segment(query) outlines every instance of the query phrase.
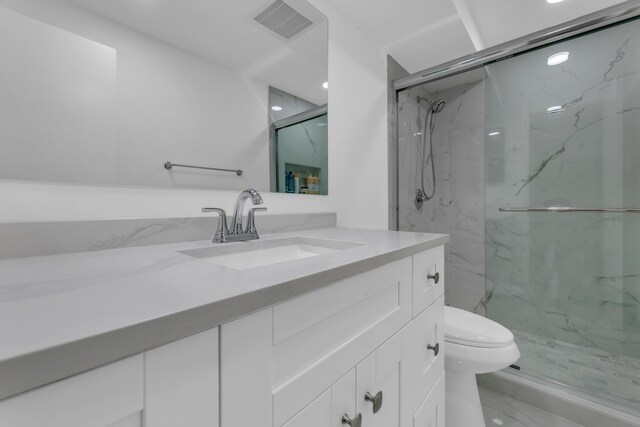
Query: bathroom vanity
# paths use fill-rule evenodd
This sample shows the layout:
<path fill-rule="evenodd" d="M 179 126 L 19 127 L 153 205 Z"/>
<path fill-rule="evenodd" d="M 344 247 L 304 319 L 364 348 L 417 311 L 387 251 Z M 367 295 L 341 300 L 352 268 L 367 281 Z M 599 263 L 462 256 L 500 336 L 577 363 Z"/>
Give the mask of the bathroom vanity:
<path fill-rule="evenodd" d="M 11 321 L 13 328 L 1 327 L 0 366 L 0 426 L 128 427 L 191 426 L 444 426 L 444 338 L 443 334 L 444 282 L 443 235 L 342 229 L 324 229 L 272 235 L 255 242 L 216 245 L 206 242 L 172 244 L 0 261 L 0 273 L 12 283 L 0 287 L 1 322 Z M 267 259 L 262 266 L 241 263 L 243 259 Z M 279 263 L 286 254 L 293 254 L 291 260 Z"/>

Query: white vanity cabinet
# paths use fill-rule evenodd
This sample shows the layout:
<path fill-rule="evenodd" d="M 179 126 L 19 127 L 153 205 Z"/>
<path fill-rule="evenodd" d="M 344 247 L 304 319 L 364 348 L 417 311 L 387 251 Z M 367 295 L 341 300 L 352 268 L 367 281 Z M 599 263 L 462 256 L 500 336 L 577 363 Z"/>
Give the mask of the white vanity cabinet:
<path fill-rule="evenodd" d="M 420 409 L 433 406 L 431 401 L 444 400 L 444 390 L 435 386 L 444 372 L 443 311 L 443 248 L 439 247 L 383 266 L 225 324 L 221 325 L 221 427 L 333 426 L 342 424 L 342 415 L 346 414 L 351 419 L 360 416 L 361 426 L 381 427 L 431 425 L 415 423 L 422 419 Z M 374 414 L 373 408 L 380 393 L 382 398 L 381 408 Z"/>
<path fill-rule="evenodd" d="M 0 427 L 139 427 L 198 426 L 217 427 L 219 419 L 219 397 L 218 328 L 209 330 L 143 353 L 4 400 L 0 401 Z"/>
<path fill-rule="evenodd" d="M 0 427 L 156 427 L 195 426 L 220 427 L 384 427 L 444 427 L 444 282 L 443 247 L 437 247 L 345 279 L 186 338 L 28 392 L 0 401 Z"/>

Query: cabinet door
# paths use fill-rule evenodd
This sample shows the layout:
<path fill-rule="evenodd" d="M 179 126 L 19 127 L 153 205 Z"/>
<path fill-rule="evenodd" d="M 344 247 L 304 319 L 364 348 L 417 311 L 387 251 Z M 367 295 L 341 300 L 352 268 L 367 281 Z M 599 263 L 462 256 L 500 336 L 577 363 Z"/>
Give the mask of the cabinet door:
<path fill-rule="evenodd" d="M 343 377 L 306 407 L 289 421 L 282 426 L 285 427 L 343 427 L 342 419 L 345 415 L 350 419 L 358 416 L 355 412 L 356 405 L 354 392 L 355 388 L 355 371 L 353 369 Z"/>
<path fill-rule="evenodd" d="M 400 398 L 400 379 L 402 347 L 401 333 L 397 333 L 356 367 L 356 401 L 357 411 L 363 415 L 363 426 L 372 427 L 391 427 L 399 425 Z"/>
<path fill-rule="evenodd" d="M 5 400 L 0 401 L 0 426 L 26 427 L 139 427 L 141 423 L 141 413 L 143 406 L 143 356 L 139 355 L 101 367 Z"/>
<path fill-rule="evenodd" d="M 415 413 L 444 370 L 444 296 L 440 298 L 409 323 L 402 331 L 403 367 L 401 385 L 405 398 L 402 402 L 402 419 L 407 420 Z M 407 424 L 403 420 L 403 427 Z"/>
<path fill-rule="evenodd" d="M 444 246 L 440 246 L 417 254 L 413 256 L 413 317 L 415 317 L 423 310 L 432 304 L 444 294 L 445 273 L 444 264 Z"/>
<path fill-rule="evenodd" d="M 416 413 L 413 419 L 413 427 L 445 427 L 445 373 L 442 373 L 439 379 Z"/>
<path fill-rule="evenodd" d="M 145 427 L 205 426 L 214 427 L 219 424 L 219 398 L 218 327 L 197 334 L 146 352 L 145 359 Z"/>

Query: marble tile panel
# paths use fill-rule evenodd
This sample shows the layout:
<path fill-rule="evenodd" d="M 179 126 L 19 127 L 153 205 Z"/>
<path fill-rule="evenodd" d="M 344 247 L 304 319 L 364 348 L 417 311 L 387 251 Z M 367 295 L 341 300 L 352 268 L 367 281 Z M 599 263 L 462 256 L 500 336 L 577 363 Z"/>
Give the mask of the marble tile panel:
<path fill-rule="evenodd" d="M 217 227 L 218 219 L 211 217 L 197 217 L 193 218 L 126 219 L 91 221 L 45 222 L 27 223 L 0 223 L 0 259 L 4 259 L 57 254 L 181 242 L 206 240 L 211 238 Z M 336 227 L 336 213 L 314 213 L 312 214 L 265 215 L 256 216 L 257 229 L 262 234 Z"/>
<path fill-rule="evenodd" d="M 450 234 L 451 239 L 445 250 L 445 271 L 447 276 L 446 297 L 447 304 L 473 311 L 484 313 L 482 302 L 485 292 L 484 265 L 484 140 L 483 85 L 479 82 L 430 94 L 423 86 L 400 93 L 399 104 L 399 221 L 401 230 L 438 232 Z M 436 173 L 436 191 L 433 199 L 425 202 L 419 210 L 414 203 L 416 190 L 420 185 L 420 168 L 423 139 L 426 135 L 426 152 L 429 152 L 428 127 L 424 122 L 429 106 L 425 101 L 418 104 L 417 96 L 444 100 L 446 104 L 444 110 L 435 116 L 435 126 L 433 134 L 433 145 Z M 432 188 L 431 165 L 427 164 L 425 172 L 425 191 L 430 192 Z"/>

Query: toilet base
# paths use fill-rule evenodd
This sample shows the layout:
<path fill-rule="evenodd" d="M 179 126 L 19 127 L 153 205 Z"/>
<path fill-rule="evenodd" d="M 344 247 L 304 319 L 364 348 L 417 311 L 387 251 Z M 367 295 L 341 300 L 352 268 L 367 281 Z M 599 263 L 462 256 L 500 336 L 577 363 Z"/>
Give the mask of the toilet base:
<path fill-rule="evenodd" d="M 447 371 L 445 388 L 446 392 L 445 410 L 447 427 L 486 427 L 481 406 L 476 378 L 475 374 L 463 374 Z"/>

